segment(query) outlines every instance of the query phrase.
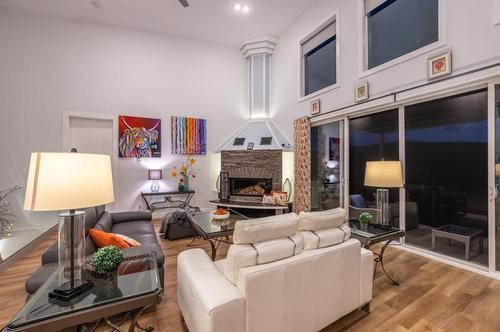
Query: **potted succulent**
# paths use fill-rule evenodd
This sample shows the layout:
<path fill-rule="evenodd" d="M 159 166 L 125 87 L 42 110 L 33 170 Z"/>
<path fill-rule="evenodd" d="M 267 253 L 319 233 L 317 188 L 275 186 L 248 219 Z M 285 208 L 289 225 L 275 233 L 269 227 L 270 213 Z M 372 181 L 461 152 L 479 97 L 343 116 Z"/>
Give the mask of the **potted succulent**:
<path fill-rule="evenodd" d="M 361 230 L 366 231 L 367 231 L 368 227 L 368 225 L 372 223 L 373 219 L 373 217 L 370 213 L 366 212 L 362 212 L 359 217 L 360 225 Z"/>
<path fill-rule="evenodd" d="M 121 252 L 117 247 L 112 245 L 100 248 L 96 251 L 92 257 L 84 262 L 84 269 L 90 272 L 91 276 L 97 279 L 102 279 L 112 281 L 116 278 L 113 277 L 120 264 L 123 260 L 123 256 Z"/>

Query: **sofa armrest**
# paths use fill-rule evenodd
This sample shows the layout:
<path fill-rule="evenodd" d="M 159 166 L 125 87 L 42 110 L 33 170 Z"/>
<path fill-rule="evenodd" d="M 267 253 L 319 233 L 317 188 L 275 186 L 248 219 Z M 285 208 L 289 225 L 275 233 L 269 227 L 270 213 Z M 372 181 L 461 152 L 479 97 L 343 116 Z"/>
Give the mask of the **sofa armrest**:
<path fill-rule="evenodd" d="M 111 213 L 111 217 L 113 222 L 113 224 L 117 224 L 125 222 L 137 221 L 152 220 L 152 216 L 151 212 L 147 211 L 130 211 L 128 212 L 117 212 Z"/>
<path fill-rule="evenodd" d="M 374 259 L 373 257 L 373 253 L 367 249 L 361 248 L 361 257 L 360 280 L 360 304 L 363 305 L 372 301 L 373 279 L 373 264 Z"/>
<path fill-rule="evenodd" d="M 245 300 L 240 290 L 233 284 L 219 271 L 214 263 L 202 249 L 192 249 L 180 253 L 177 260 L 177 300 L 190 332 L 245 332 Z"/>
<path fill-rule="evenodd" d="M 58 243 L 57 241 L 51 245 L 42 255 L 41 261 L 42 265 L 48 264 L 51 263 L 58 263 Z"/>

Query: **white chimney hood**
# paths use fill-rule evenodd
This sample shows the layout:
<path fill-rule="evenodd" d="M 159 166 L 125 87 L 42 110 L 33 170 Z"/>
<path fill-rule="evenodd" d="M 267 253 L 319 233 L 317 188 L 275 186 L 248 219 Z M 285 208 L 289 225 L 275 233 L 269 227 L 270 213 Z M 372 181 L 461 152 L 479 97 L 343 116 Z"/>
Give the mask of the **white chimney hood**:
<path fill-rule="evenodd" d="M 258 150 L 280 149 L 281 150 L 291 150 L 293 146 L 288 138 L 273 121 L 266 119 L 251 119 L 246 122 L 227 140 L 216 151 L 237 150 L 245 150 L 249 149 Z"/>
<path fill-rule="evenodd" d="M 270 149 L 291 150 L 293 146 L 290 140 L 269 117 L 269 93 L 271 56 L 277 43 L 277 37 L 267 35 L 244 42 L 240 46 L 240 52 L 248 59 L 249 79 L 249 115 L 250 119 L 245 123 L 228 139 L 220 146 L 218 147 L 217 151 L 230 150 L 263 150 Z"/>

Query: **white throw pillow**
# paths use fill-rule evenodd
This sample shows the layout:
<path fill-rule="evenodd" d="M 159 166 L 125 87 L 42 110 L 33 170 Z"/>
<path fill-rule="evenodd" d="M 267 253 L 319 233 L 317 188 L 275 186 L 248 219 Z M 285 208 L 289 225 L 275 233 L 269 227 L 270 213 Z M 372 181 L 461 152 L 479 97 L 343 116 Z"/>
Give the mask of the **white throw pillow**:
<path fill-rule="evenodd" d="M 344 224 L 346 219 L 346 210 L 341 208 L 334 209 L 316 212 L 300 212 L 299 216 L 298 227 L 298 231 L 313 231 L 330 228 L 338 227 Z"/>

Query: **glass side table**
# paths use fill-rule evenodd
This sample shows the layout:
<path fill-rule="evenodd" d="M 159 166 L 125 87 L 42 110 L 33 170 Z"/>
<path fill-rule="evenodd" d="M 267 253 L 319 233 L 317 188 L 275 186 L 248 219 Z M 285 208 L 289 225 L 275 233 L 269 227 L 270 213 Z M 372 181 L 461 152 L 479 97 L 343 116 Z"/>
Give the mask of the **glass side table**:
<path fill-rule="evenodd" d="M 211 256 L 212 260 L 215 260 L 217 250 L 220 244 L 223 243 L 232 244 L 229 238 L 233 233 L 236 222 L 240 220 L 247 220 L 249 218 L 231 209 L 226 209 L 231 213 L 227 220 L 229 224 L 225 226 L 220 226 L 217 222 L 213 220 L 210 212 L 190 212 L 186 213 L 189 222 L 198 235 L 211 244 Z"/>
<path fill-rule="evenodd" d="M 404 230 L 392 227 L 386 229 L 384 228 L 380 228 L 376 225 L 370 224 L 366 231 L 360 229 L 359 220 L 350 220 L 349 225 L 351 228 L 351 237 L 359 240 L 363 248 L 368 249 L 373 245 L 377 243 L 385 242 L 379 254 L 374 252 L 375 257 L 374 276 L 379 262 L 383 271 L 387 278 L 395 285 L 399 286 L 399 283 L 392 278 L 385 269 L 383 260 L 385 251 L 388 246 L 392 241 L 397 240 L 405 236 Z"/>
<path fill-rule="evenodd" d="M 109 317 L 127 312 L 126 319 L 130 317 L 131 321 L 129 332 L 135 331 L 135 327 L 148 331 L 154 331 L 153 327 L 143 328 L 138 324 L 138 319 L 146 308 L 156 305 L 159 301 L 159 295 L 162 291 L 160 283 L 155 253 L 151 253 L 143 256 L 128 260 L 124 260 L 120 265 L 116 274 L 109 280 L 93 279 L 93 287 L 72 300 L 67 302 L 49 298 L 49 293 L 58 286 L 58 274 L 56 270 L 50 277 L 26 303 L 2 331 L 7 332 L 29 331 L 30 332 L 57 331 L 75 327 L 87 323 L 96 322 L 92 332 L 103 321 L 116 331 L 122 331 L 118 324 L 111 322 Z"/>

